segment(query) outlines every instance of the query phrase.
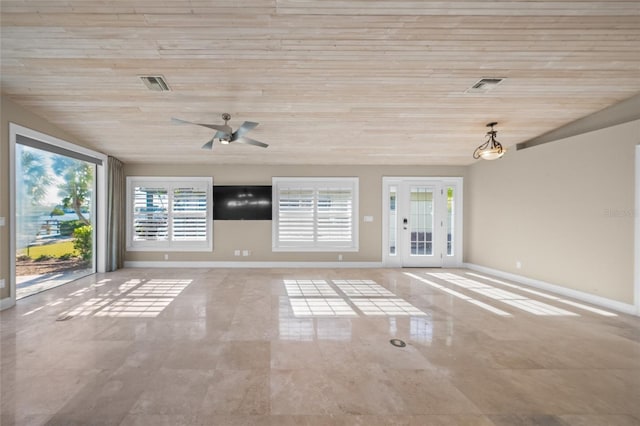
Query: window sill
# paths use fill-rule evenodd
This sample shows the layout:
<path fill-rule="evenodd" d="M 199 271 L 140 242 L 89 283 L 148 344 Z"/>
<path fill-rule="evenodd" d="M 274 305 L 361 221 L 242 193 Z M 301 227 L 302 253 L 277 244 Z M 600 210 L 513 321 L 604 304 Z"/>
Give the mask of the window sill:
<path fill-rule="evenodd" d="M 338 253 L 347 252 L 358 252 L 360 248 L 356 247 L 272 247 L 272 252 L 334 252 Z"/>
<path fill-rule="evenodd" d="M 168 252 L 210 252 L 214 250 L 211 244 L 202 245 L 184 244 L 177 244 L 173 244 L 157 245 L 132 245 L 126 247 L 126 251 L 135 252 L 159 252 L 163 251 Z"/>

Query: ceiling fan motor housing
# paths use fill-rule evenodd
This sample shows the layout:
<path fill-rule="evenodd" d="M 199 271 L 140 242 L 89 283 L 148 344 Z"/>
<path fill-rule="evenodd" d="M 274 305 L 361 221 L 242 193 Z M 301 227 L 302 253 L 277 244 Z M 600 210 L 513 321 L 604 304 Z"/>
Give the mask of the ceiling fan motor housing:
<path fill-rule="evenodd" d="M 229 113 L 223 113 L 222 118 L 224 121 L 224 125 L 209 124 L 193 122 L 188 121 L 175 118 L 172 118 L 172 121 L 184 124 L 192 124 L 201 126 L 216 130 L 216 132 L 211 140 L 203 145 L 202 149 L 212 149 L 214 140 L 217 139 L 222 144 L 227 144 L 234 142 L 257 146 L 264 148 L 268 147 L 268 144 L 246 137 L 245 134 L 255 128 L 260 123 L 246 121 L 234 132 L 231 126 L 228 125 L 228 121 L 232 118 Z"/>

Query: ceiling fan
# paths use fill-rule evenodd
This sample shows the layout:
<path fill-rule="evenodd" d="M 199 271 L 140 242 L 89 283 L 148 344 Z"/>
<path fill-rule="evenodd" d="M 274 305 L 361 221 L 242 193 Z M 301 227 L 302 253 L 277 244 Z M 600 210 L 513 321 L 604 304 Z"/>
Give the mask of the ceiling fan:
<path fill-rule="evenodd" d="M 211 150 L 216 139 L 222 144 L 227 144 L 236 142 L 265 148 L 269 146 L 267 144 L 247 137 L 244 135 L 259 125 L 259 123 L 246 121 L 234 131 L 227 123 L 231 118 L 231 114 L 225 113 L 221 115 L 225 125 L 210 124 L 191 122 L 172 117 L 172 121 L 181 124 L 191 124 L 206 127 L 217 131 L 212 138 L 202 146 L 202 148 Z"/>

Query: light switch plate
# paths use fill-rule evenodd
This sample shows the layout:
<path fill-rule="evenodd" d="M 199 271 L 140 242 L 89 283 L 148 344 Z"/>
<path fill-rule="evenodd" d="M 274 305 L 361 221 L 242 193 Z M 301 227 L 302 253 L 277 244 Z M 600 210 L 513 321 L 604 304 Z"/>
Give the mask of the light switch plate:
<path fill-rule="evenodd" d="M 373 216 L 364 216 L 364 222 L 373 222 Z"/>
<path fill-rule="evenodd" d="M 5 281 L 4 279 L 0 279 L 0 289 L 5 288 Z"/>
<path fill-rule="evenodd" d="M 0 217 L 0 227 L 6 226 L 5 225 L 5 217 Z"/>

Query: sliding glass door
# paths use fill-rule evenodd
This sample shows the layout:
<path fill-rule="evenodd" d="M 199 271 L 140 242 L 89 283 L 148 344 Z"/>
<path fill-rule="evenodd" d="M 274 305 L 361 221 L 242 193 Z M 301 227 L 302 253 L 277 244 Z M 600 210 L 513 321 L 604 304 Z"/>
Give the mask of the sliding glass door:
<path fill-rule="evenodd" d="M 20 144 L 16 144 L 16 179 L 16 295 L 18 299 L 70 281 L 94 272 L 94 242 L 93 233 L 95 189 L 94 181 L 95 164 Z"/>
<path fill-rule="evenodd" d="M 99 160 L 76 152 L 17 134 L 13 150 L 14 227 L 14 266 L 15 298 L 19 299 L 68 282 L 95 272 L 95 234 L 96 174 Z"/>

